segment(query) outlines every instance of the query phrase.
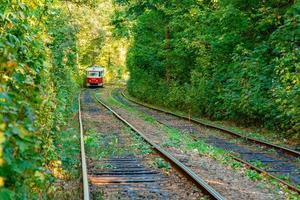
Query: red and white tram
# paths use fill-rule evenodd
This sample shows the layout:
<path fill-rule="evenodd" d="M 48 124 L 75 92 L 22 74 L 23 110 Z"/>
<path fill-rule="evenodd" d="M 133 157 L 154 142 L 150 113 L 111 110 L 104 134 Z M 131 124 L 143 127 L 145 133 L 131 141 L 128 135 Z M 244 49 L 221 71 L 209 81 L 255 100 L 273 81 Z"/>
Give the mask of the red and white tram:
<path fill-rule="evenodd" d="M 94 86 L 99 86 L 103 87 L 104 68 L 97 66 L 93 66 L 89 68 L 88 67 L 87 72 L 86 85 L 87 87 Z"/>

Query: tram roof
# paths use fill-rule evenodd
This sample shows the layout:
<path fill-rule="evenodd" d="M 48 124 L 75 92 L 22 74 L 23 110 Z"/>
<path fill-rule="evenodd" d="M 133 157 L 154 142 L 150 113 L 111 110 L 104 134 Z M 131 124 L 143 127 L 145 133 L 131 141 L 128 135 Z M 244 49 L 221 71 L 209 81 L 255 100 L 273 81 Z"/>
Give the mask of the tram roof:
<path fill-rule="evenodd" d="M 94 66 L 87 68 L 86 71 L 104 71 L 104 68 L 99 66 Z"/>

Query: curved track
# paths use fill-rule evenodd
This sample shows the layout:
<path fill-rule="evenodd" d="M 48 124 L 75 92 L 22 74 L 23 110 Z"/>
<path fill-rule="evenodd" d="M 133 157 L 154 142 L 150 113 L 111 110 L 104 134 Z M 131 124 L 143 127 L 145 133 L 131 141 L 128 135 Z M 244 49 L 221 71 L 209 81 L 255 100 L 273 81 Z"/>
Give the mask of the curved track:
<path fill-rule="evenodd" d="M 142 184 L 148 185 L 149 184 L 159 184 L 154 187 L 157 187 L 161 184 L 168 184 L 166 183 L 160 183 L 156 181 L 161 181 L 165 178 L 159 174 L 155 171 L 149 169 L 141 163 L 139 159 L 128 156 L 123 157 L 116 157 L 97 161 L 97 164 L 101 163 L 107 165 L 113 165 L 113 169 L 108 169 L 104 171 L 92 171 L 88 169 L 89 177 L 89 181 L 97 185 L 110 184 L 125 185 L 131 183 L 137 184 L 140 186 Z M 176 170 L 181 172 L 181 174 L 184 174 L 186 178 L 190 180 L 204 193 L 209 196 L 213 199 L 225 199 L 202 179 L 191 170 L 167 152 L 159 146 L 154 143 L 148 138 L 139 130 L 124 119 L 117 113 L 111 108 L 103 102 L 100 98 L 94 96 L 92 97 L 110 112 L 106 113 L 112 114 L 119 120 L 140 136 L 157 152 L 158 152 L 161 157 L 169 161 Z M 84 186 L 87 190 L 84 190 L 85 197 L 88 191 L 88 186 L 84 178 L 83 180 Z M 93 101 L 90 96 L 84 96 L 85 102 L 89 102 Z M 98 108 L 89 108 L 91 113 L 99 112 Z M 79 115 L 81 126 L 81 134 L 83 135 L 83 131 L 81 119 L 81 113 L 79 109 Z M 82 160 L 83 166 L 85 161 L 84 154 L 84 149 L 83 149 Z M 162 196 L 158 199 L 167 199 Z M 88 162 L 88 168 L 90 168 L 91 166 Z M 83 173 L 86 173 L 86 170 L 83 170 Z M 82 141 L 82 149 L 84 145 Z M 116 189 L 114 187 L 114 192 Z M 84 199 L 88 199 L 88 197 Z"/>
<path fill-rule="evenodd" d="M 230 155 L 235 159 L 247 165 L 258 172 L 266 174 L 282 183 L 294 191 L 300 193 L 300 173 L 299 169 L 300 164 L 299 160 L 300 152 L 261 141 L 244 136 L 227 129 L 210 124 L 202 122 L 196 119 L 192 119 L 186 116 L 179 115 L 172 112 L 157 108 L 151 105 L 145 104 L 126 96 L 122 90 L 118 89 L 112 92 L 112 94 L 115 99 L 123 103 L 128 104 L 134 103 L 135 106 L 140 106 L 139 109 L 155 118 L 158 122 L 170 127 L 178 129 L 192 136 L 196 140 L 202 139 L 209 144 L 216 147 L 232 152 Z M 216 135 L 209 135 L 203 136 L 198 128 L 199 125 L 216 130 L 225 135 L 229 135 L 231 138 Z M 232 138 L 237 138 L 239 139 L 236 143 Z M 289 178 L 289 183 L 284 179 Z"/>

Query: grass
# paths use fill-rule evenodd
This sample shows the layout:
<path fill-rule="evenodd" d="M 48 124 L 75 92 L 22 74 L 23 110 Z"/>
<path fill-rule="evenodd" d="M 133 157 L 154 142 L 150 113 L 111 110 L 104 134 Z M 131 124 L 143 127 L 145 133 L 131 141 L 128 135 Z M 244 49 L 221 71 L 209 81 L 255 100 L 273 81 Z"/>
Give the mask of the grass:
<path fill-rule="evenodd" d="M 131 156 L 138 155 L 146 155 L 152 153 L 152 147 L 144 141 L 143 138 L 135 133 L 128 127 L 124 127 L 124 128 L 120 130 L 120 133 L 99 133 L 92 129 L 88 130 L 85 139 L 85 143 L 87 155 L 91 158 L 95 160 L 106 158 L 124 156 L 133 155 Z M 118 134 L 123 134 L 126 138 L 126 135 L 130 135 L 132 140 L 131 143 L 126 145 L 120 144 L 120 139 L 122 136 Z"/>
<path fill-rule="evenodd" d="M 243 164 L 239 162 L 235 161 L 233 161 L 230 165 L 231 168 L 236 170 L 242 168 L 243 166 Z"/>
<path fill-rule="evenodd" d="M 110 105 L 118 107 L 124 108 L 132 112 L 136 112 L 134 111 L 136 110 L 122 103 L 117 100 L 111 95 L 104 100 Z M 99 97 L 99 95 L 95 95 L 98 97 Z"/>
<path fill-rule="evenodd" d="M 246 176 L 253 181 L 255 181 L 262 180 L 262 176 L 257 172 L 253 170 L 246 170 L 245 173 Z"/>
<path fill-rule="evenodd" d="M 203 141 L 199 140 L 195 141 L 194 139 L 187 135 L 182 133 L 180 130 L 174 128 L 166 127 L 168 126 L 163 126 L 163 130 L 168 134 L 169 138 L 169 140 L 165 141 L 164 144 L 166 146 L 178 147 L 178 149 L 181 145 L 185 145 L 182 147 L 188 150 L 193 150 L 198 152 L 203 155 L 209 156 L 218 160 L 220 160 L 223 162 L 229 162 L 233 161 L 224 150 L 209 145 Z"/>
<path fill-rule="evenodd" d="M 137 151 L 142 155 L 147 155 L 153 153 L 152 147 L 149 144 L 145 143 L 145 141 L 139 136 L 133 133 L 134 134 L 133 137 L 133 143 L 132 148 L 136 151 Z"/>
<path fill-rule="evenodd" d="M 162 146 L 165 147 L 169 148 L 170 147 L 179 147 L 180 145 L 180 141 L 172 139 L 170 139 L 168 140 L 163 142 Z"/>
<path fill-rule="evenodd" d="M 93 199 L 98 200 L 105 200 L 104 197 L 104 192 L 102 191 L 95 191 L 93 194 Z"/>
<path fill-rule="evenodd" d="M 160 169 L 163 169 L 167 172 L 169 172 L 171 168 L 171 166 L 169 162 L 167 162 L 163 159 L 159 157 L 158 157 L 154 159 L 154 166 Z"/>
<path fill-rule="evenodd" d="M 145 116 L 142 116 L 144 120 L 152 124 L 156 123 L 157 122 L 156 119 L 151 116 L 143 115 Z"/>
<path fill-rule="evenodd" d="M 149 115 L 145 115 L 133 108 L 120 102 L 117 100 L 116 100 L 112 95 L 105 99 L 105 100 L 108 104 L 114 106 L 122 108 L 130 112 L 135 114 L 136 115 L 137 115 L 145 121 L 150 123 L 152 124 L 157 123 L 156 119 L 153 117 Z"/>
<path fill-rule="evenodd" d="M 99 133 L 96 131 L 92 129 L 91 129 L 86 132 L 85 141 L 86 152 L 88 156 L 89 157 L 95 160 L 112 157 L 126 155 L 131 152 L 124 148 L 120 148 L 118 133 Z"/>
<path fill-rule="evenodd" d="M 176 129 L 175 128 L 171 128 L 164 126 L 164 131 L 168 133 L 169 138 L 166 140 L 164 142 L 162 146 L 167 147 L 180 147 L 181 143 L 181 141 L 182 137 L 181 139 L 182 134 Z M 189 138 L 185 138 L 186 140 Z"/>
<path fill-rule="evenodd" d="M 103 170 L 106 169 L 114 169 L 115 167 L 113 165 L 109 164 L 96 164 L 94 167 L 97 169 Z"/>
<path fill-rule="evenodd" d="M 255 161 L 251 161 L 248 163 L 250 163 L 254 166 L 258 168 L 262 169 L 266 167 L 266 165 L 264 164 L 259 160 Z"/>

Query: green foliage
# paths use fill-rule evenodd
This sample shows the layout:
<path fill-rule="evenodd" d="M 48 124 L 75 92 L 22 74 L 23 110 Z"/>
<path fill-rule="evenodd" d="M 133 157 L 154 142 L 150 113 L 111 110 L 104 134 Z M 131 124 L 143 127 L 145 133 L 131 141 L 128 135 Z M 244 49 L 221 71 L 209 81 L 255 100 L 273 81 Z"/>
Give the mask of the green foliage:
<path fill-rule="evenodd" d="M 84 5 L 82 6 L 96 7 L 98 2 L 100 1 L 97 0 L 66 0 L 66 2 L 69 2 L 75 4 L 79 6 Z"/>
<path fill-rule="evenodd" d="M 131 75 L 128 84 L 128 90 L 130 94 L 142 100 L 164 106 L 176 108 L 215 119 L 225 119 L 234 120 L 244 123 L 250 123 L 265 127 L 285 133 L 285 136 L 299 137 L 300 123 L 300 103 L 299 88 L 300 84 L 299 65 L 300 52 L 298 46 L 300 40 L 299 36 L 300 10 L 299 1 L 274 0 L 270 1 L 198 1 L 194 0 L 180 1 L 144 1 L 140 3 L 130 1 L 116 1 L 124 9 L 115 15 L 113 22 L 120 36 L 124 32 L 129 33 L 132 41 L 127 58 L 127 64 Z"/>
<path fill-rule="evenodd" d="M 243 165 L 239 162 L 235 161 L 231 161 L 233 162 L 229 165 L 234 169 L 239 169 L 243 167 Z"/>
<path fill-rule="evenodd" d="M 133 149 L 134 149 L 139 152 L 140 155 L 146 155 L 152 153 L 153 153 L 152 147 L 143 140 L 143 138 L 142 138 L 138 135 L 137 135 L 133 132 L 130 129 L 131 133 L 136 135 L 133 135 L 133 141 L 134 141 L 132 145 Z"/>
<path fill-rule="evenodd" d="M 59 176 L 60 180 L 56 181 L 59 183 L 59 187 L 54 187 L 50 194 L 46 197 L 49 199 L 74 199 L 74 197 L 78 197 L 82 192 L 80 187 L 81 179 L 81 163 L 79 158 L 80 156 L 80 137 L 78 123 L 74 118 L 77 117 L 77 111 L 78 105 L 76 100 L 74 104 L 77 108 L 72 111 L 73 117 L 69 119 L 68 126 L 64 127 L 60 134 L 56 134 L 54 141 L 55 149 L 59 157 L 61 162 L 56 162 L 58 165 L 55 171 Z"/>
<path fill-rule="evenodd" d="M 170 163 L 166 162 L 164 159 L 157 157 L 159 158 L 155 158 L 154 163 L 157 168 L 162 169 L 166 169 L 164 170 L 168 171 L 172 168 L 171 167 Z"/>
<path fill-rule="evenodd" d="M 86 68 L 91 65 L 99 65 L 105 67 L 105 82 L 108 82 L 116 80 L 123 80 L 126 76 L 126 71 L 125 63 L 127 46 L 127 39 L 115 37 L 114 36 L 110 19 L 117 8 L 119 7 L 113 4 L 112 0 L 88 0 L 89 2 L 97 2 L 93 5 L 89 3 L 83 3 L 87 1 L 85 0 L 78 4 L 73 0 L 66 5 L 72 18 L 72 22 L 77 32 L 78 56 L 78 60 L 81 68 Z"/>
<path fill-rule="evenodd" d="M 76 58 L 76 38 L 68 16 L 62 7 L 58 8 L 52 1 L 13 1 L 7 0 L 1 2 L 0 9 L 0 69 L 1 73 L 0 100 L 1 111 L 0 120 L 1 127 L 0 136 L 1 140 L 0 167 L 0 199 L 46 199 L 52 181 L 58 176 L 53 172 L 60 165 L 54 164 L 60 159 L 52 142 L 58 134 L 73 108 L 73 96 L 78 93 Z"/>
<path fill-rule="evenodd" d="M 65 170 L 68 171 L 69 175 L 72 177 L 79 177 L 78 174 L 78 169 L 79 169 L 81 165 L 79 160 L 78 159 L 78 155 L 80 155 L 80 140 L 78 132 L 77 125 L 76 121 L 72 121 L 74 127 L 70 127 L 65 130 L 61 132 L 61 134 L 56 137 L 54 142 L 57 149 L 59 155 L 61 155 L 61 160 L 64 167 L 65 165 Z"/>
<path fill-rule="evenodd" d="M 262 178 L 260 174 L 255 171 L 251 170 L 247 170 L 245 173 L 246 176 L 250 179 L 254 181 L 261 180 Z"/>
<path fill-rule="evenodd" d="M 258 160 L 259 161 L 254 161 L 250 163 L 256 167 L 261 168 L 261 169 L 265 167 L 265 164 Z"/>

